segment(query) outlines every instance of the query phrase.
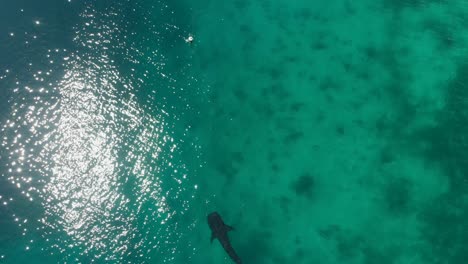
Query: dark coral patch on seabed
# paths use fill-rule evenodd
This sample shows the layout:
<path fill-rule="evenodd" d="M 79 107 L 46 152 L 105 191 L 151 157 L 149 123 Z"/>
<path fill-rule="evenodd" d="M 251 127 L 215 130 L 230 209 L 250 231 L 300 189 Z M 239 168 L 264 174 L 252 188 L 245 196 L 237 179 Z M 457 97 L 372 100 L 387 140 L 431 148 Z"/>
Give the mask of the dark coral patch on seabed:
<path fill-rule="evenodd" d="M 316 181 L 314 177 L 310 174 L 308 173 L 304 173 L 295 180 L 290 186 L 293 191 L 299 196 L 303 196 L 307 198 L 312 198 L 314 195 L 316 187 Z"/>

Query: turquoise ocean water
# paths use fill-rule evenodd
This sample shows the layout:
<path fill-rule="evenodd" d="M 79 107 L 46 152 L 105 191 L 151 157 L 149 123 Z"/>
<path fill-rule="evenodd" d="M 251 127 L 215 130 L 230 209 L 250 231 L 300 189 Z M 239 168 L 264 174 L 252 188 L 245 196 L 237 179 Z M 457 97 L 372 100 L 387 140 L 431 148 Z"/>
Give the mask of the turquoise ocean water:
<path fill-rule="evenodd" d="M 245 263 L 364 264 L 464 264 L 468 258 L 468 8 L 468 1 L 417 0 L 309 1 L 186 0 L 134 1 L 23 0 L 1 2 L 0 20 L 0 263 L 232 263 L 218 242 L 210 244 L 210 231 L 206 222 L 207 213 L 218 211 L 235 230 L 229 233 L 233 246 Z M 184 40 L 191 34 L 195 37 L 191 44 Z"/>

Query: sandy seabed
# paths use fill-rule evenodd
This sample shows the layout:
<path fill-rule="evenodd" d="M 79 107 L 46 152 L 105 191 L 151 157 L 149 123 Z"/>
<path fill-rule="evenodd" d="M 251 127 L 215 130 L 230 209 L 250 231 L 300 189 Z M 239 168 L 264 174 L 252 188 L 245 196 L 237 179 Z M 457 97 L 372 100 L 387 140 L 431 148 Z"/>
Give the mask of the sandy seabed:
<path fill-rule="evenodd" d="M 198 41 L 194 47 L 194 63 L 211 85 L 211 116 L 201 129 L 205 137 L 207 163 L 205 189 L 200 192 L 212 195 L 211 207 L 219 209 L 237 230 L 231 234 L 234 244 L 246 263 L 463 263 L 468 256 L 467 150 L 468 66 L 466 59 L 468 5 L 462 1 L 312 1 L 207 1 L 193 6 L 194 32 Z M 218 256 L 212 256 L 212 263 L 217 263 Z"/>

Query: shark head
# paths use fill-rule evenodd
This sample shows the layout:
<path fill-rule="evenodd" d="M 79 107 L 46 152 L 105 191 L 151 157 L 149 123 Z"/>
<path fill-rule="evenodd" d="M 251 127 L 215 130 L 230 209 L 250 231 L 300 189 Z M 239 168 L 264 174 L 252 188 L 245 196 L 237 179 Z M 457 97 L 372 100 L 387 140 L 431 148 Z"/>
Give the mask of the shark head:
<path fill-rule="evenodd" d="M 234 228 L 230 226 L 225 224 L 220 215 L 216 212 L 213 212 L 208 215 L 208 224 L 210 228 L 212 231 L 211 241 L 212 241 L 216 238 L 225 237 L 228 231 L 234 230 L 232 229 Z"/>

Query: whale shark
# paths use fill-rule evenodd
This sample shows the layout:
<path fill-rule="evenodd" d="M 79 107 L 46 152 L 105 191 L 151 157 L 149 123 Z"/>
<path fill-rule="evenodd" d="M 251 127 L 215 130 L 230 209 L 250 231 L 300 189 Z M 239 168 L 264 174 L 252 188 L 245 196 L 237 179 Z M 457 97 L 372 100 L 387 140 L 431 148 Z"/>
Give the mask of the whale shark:
<path fill-rule="evenodd" d="M 237 264 L 241 264 L 242 262 L 240 258 L 236 253 L 233 248 L 230 242 L 228 235 L 228 231 L 234 230 L 234 228 L 230 226 L 225 224 L 220 215 L 216 212 L 213 212 L 208 215 L 208 224 L 212 232 L 211 237 L 211 243 L 216 237 L 221 244 L 224 249 L 232 260 Z"/>

